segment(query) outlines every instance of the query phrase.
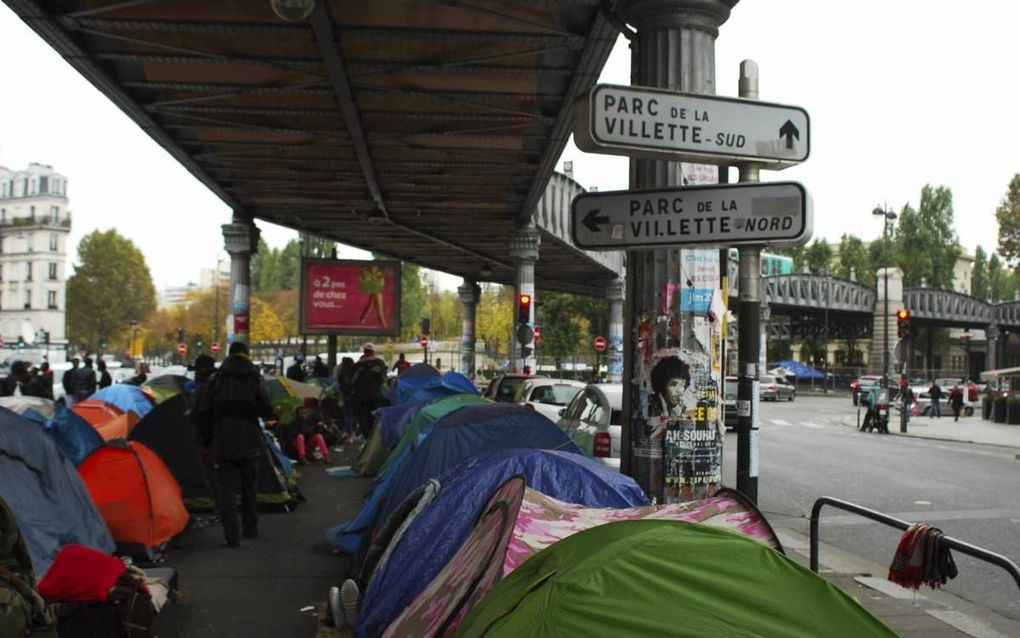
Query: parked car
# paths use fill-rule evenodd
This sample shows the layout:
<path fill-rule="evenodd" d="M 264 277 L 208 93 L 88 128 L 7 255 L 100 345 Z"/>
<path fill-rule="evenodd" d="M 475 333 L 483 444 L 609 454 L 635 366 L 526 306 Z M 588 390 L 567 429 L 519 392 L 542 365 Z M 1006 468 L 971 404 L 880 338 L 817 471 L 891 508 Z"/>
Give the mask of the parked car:
<path fill-rule="evenodd" d="M 723 398 L 724 414 L 724 423 L 726 428 L 734 430 L 737 426 L 738 416 L 737 409 L 738 377 L 728 376 L 724 380 L 724 394 Z"/>
<path fill-rule="evenodd" d="M 880 384 L 882 379 L 881 375 L 863 375 L 851 383 L 850 388 L 852 395 L 852 399 L 853 405 L 857 406 L 861 403 L 861 399 L 867 396 L 871 389 L 876 384 Z"/>
<path fill-rule="evenodd" d="M 575 397 L 567 407 L 563 409 L 558 424 L 584 453 L 602 464 L 619 471 L 620 463 L 622 427 L 622 383 L 610 383 L 608 384 L 588 384 Z"/>
<path fill-rule="evenodd" d="M 794 401 L 796 393 L 795 387 L 781 377 L 769 375 L 759 375 L 759 399 L 763 401 L 776 401 L 783 400 Z"/>
<path fill-rule="evenodd" d="M 546 416 L 555 423 L 560 419 L 560 411 L 572 401 L 576 395 L 584 389 L 586 384 L 584 382 L 566 379 L 557 379 L 540 377 L 526 380 L 521 384 L 514 397 L 514 402 L 519 403 Z"/>
<path fill-rule="evenodd" d="M 490 382 L 485 391 L 483 396 L 492 400 L 502 402 L 512 402 L 517 391 L 526 380 L 536 378 L 532 375 L 528 375 L 517 373 L 505 373 L 493 378 Z"/>

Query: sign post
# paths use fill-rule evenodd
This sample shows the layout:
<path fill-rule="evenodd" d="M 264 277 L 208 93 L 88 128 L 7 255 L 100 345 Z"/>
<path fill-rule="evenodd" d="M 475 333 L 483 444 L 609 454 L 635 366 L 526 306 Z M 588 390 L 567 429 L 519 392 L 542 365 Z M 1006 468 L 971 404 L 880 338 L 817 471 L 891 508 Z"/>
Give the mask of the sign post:
<path fill-rule="evenodd" d="M 213 354 L 217 354 L 219 350 L 219 346 L 220 347 L 218 342 L 212 342 L 210 345 L 210 349 Z"/>
<path fill-rule="evenodd" d="M 594 382 L 597 383 L 601 381 L 601 362 L 602 354 L 605 350 L 607 346 L 607 343 L 605 338 L 601 336 L 596 336 L 593 342 L 594 348 L 596 351 L 596 358 L 594 378 Z"/>
<path fill-rule="evenodd" d="M 625 250 L 692 245 L 701 246 L 711 245 L 732 246 L 768 243 L 772 245 L 802 245 L 811 238 L 813 216 L 810 197 L 802 185 L 794 182 L 724 185 L 676 188 L 666 190 L 584 193 L 574 198 L 571 208 L 572 236 L 577 247 L 596 250 Z"/>

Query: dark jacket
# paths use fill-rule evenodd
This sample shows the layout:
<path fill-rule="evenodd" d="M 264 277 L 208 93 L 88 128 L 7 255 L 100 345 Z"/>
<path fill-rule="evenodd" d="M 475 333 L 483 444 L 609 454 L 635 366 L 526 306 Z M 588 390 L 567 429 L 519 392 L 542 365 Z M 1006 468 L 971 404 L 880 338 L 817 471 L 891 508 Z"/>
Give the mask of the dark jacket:
<path fill-rule="evenodd" d="M 78 397 L 86 397 L 96 392 L 97 386 L 95 373 L 95 369 L 90 366 L 83 365 L 74 370 L 72 378 L 73 392 Z"/>
<path fill-rule="evenodd" d="M 77 368 L 70 368 L 63 373 L 62 378 L 62 385 L 65 391 L 66 395 L 71 396 L 74 392 L 74 375 Z"/>
<path fill-rule="evenodd" d="M 355 402 L 374 402 L 382 399 L 381 391 L 386 379 L 388 368 L 385 362 L 375 356 L 370 358 L 363 358 L 355 364 L 355 370 L 352 381 Z"/>
<path fill-rule="evenodd" d="M 306 379 L 306 375 L 301 362 L 296 361 L 296 362 L 287 368 L 285 376 L 289 379 L 300 382 L 304 382 Z"/>
<path fill-rule="evenodd" d="M 192 418 L 199 428 L 201 443 L 212 448 L 214 456 L 219 459 L 231 460 L 258 457 L 264 445 L 258 418 L 268 419 L 272 416 L 273 410 L 268 390 L 256 366 L 244 355 L 231 355 L 226 358 L 218 371 L 211 376 L 207 383 L 201 384 L 197 389 L 196 407 L 192 414 Z"/>
<path fill-rule="evenodd" d="M 100 375 L 99 388 L 101 389 L 112 385 L 112 378 L 109 372 L 105 369 L 100 371 Z"/>

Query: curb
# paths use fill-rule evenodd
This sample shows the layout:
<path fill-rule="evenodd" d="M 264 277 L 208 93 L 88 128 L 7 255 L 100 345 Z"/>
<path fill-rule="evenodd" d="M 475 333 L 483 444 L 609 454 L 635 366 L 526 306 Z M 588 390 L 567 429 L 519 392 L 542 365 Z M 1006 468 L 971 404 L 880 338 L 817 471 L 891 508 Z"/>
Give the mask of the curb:
<path fill-rule="evenodd" d="M 953 443 L 961 443 L 1001 448 L 1005 450 L 1010 450 L 1017 453 L 1017 460 L 1020 460 L 1020 445 L 979 441 L 971 439 L 954 438 L 950 437 L 935 435 L 921 434 L 910 432 L 904 433 L 896 431 L 890 430 L 889 435 L 899 436 L 899 437 L 920 439 Z M 849 422 L 845 420 L 841 420 L 839 424 L 856 430 L 857 426 L 855 422 Z"/>

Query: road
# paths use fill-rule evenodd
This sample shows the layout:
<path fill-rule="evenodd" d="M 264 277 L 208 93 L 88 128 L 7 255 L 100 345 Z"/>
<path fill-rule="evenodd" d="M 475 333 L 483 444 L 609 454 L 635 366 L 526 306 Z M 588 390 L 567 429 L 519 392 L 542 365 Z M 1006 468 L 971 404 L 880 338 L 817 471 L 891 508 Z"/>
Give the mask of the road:
<path fill-rule="evenodd" d="M 932 523 L 951 536 L 1020 561 L 1020 461 L 1016 455 L 1020 451 L 999 447 L 864 433 L 840 422 L 855 420 L 856 411 L 847 394 L 825 396 L 799 395 L 794 403 L 762 403 L 759 505 L 774 526 L 808 533 L 808 517 L 814 500 L 821 495 L 844 499 L 908 521 Z M 1005 571 L 956 553 L 954 557 L 961 573 L 945 590 L 1009 618 L 1020 620 L 1020 591 Z M 882 565 L 889 565 L 901 532 L 827 507 L 822 514 L 821 541 Z M 725 484 L 735 485 L 737 436 L 731 432 L 726 435 L 724 470 Z"/>

